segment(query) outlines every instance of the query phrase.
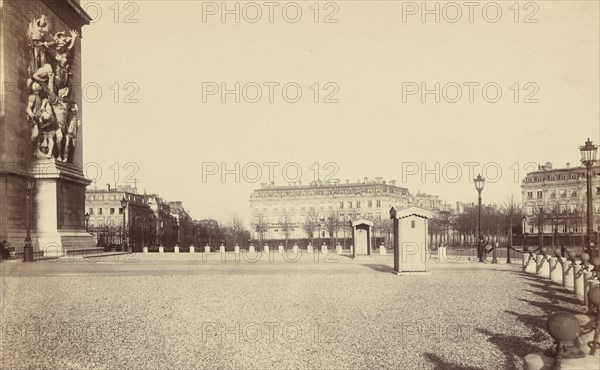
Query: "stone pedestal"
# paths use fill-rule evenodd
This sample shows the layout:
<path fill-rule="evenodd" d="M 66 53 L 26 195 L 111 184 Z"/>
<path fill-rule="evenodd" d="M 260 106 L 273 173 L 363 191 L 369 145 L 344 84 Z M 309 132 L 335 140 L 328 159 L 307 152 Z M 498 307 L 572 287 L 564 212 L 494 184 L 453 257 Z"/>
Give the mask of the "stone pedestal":
<path fill-rule="evenodd" d="M 225 247 L 226 246 L 222 245 L 220 247 L 220 252 L 221 254 L 225 254 Z"/>
<path fill-rule="evenodd" d="M 207 254 L 211 253 L 210 248 L 207 244 L 204 248 L 204 253 Z"/>
<path fill-rule="evenodd" d="M 549 262 L 550 276 L 551 281 L 561 285 L 563 284 L 563 279 L 561 263 L 558 259 L 557 257 L 551 257 Z"/>
<path fill-rule="evenodd" d="M 536 274 L 543 277 L 548 278 L 549 276 L 549 264 L 546 255 L 540 254 L 539 253 L 536 257 Z"/>
<path fill-rule="evenodd" d="M 299 248 L 297 244 L 294 244 L 292 249 L 295 256 L 296 255 L 297 255 L 299 251 Z"/>
<path fill-rule="evenodd" d="M 44 255 L 57 256 L 65 255 L 69 251 L 83 251 L 96 248 L 93 236 L 85 231 L 85 188 L 91 182 L 83 177 L 83 172 L 76 165 L 52 159 L 34 160 L 31 172 L 36 181 L 32 194 L 32 238 L 34 249 L 42 251 Z"/>
<path fill-rule="evenodd" d="M 235 254 L 239 254 L 240 252 L 240 247 L 237 245 L 235 245 L 234 248 L 234 252 Z"/>
<path fill-rule="evenodd" d="M 180 248 L 177 244 L 174 248 L 174 253 L 178 253 L 180 252 Z"/>
<path fill-rule="evenodd" d="M 143 247 L 143 253 L 148 253 L 148 247 Z"/>
<path fill-rule="evenodd" d="M 307 253 L 309 254 L 313 254 L 313 246 L 310 244 L 308 244 L 307 249 Z"/>
<path fill-rule="evenodd" d="M 189 253 L 195 253 L 195 248 L 192 244 L 189 249 Z"/>
<path fill-rule="evenodd" d="M 164 253 L 164 247 L 163 246 L 159 246 L 159 253 Z"/>
<path fill-rule="evenodd" d="M 535 274 L 536 272 L 536 260 L 534 255 L 528 254 L 524 254 L 523 257 L 523 271 L 527 273 L 530 273 Z"/>
<path fill-rule="evenodd" d="M 574 277 L 574 291 L 576 296 L 582 304 L 583 303 L 585 302 L 584 295 L 584 286 L 585 288 L 584 281 L 584 271 L 585 271 L 581 265 L 576 265 L 573 267 Z"/>
<path fill-rule="evenodd" d="M 527 355 L 524 359 L 523 370 L 549 370 L 553 369 L 555 359 L 540 352 Z M 590 356 L 589 355 L 583 358 L 569 359 L 562 360 L 560 369 L 567 370 L 585 370 L 592 369 L 597 370 L 599 358 Z"/>
<path fill-rule="evenodd" d="M 447 259 L 447 248 L 444 246 L 440 246 L 438 249 L 438 261 L 441 262 L 446 261 Z"/>
<path fill-rule="evenodd" d="M 565 260 L 561 262 L 561 263 L 563 279 L 563 286 L 568 289 L 572 291 L 574 290 L 574 270 L 571 261 Z"/>
<path fill-rule="evenodd" d="M 278 247 L 279 253 L 282 254 L 283 254 L 284 250 L 283 244 L 282 246 L 281 243 Z"/>
<path fill-rule="evenodd" d="M 590 311 L 591 313 L 592 308 L 592 304 L 588 300 L 588 291 L 593 287 L 600 284 L 600 281 L 596 278 L 593 277 L 593 273 L 589 272 L 585 272 L 584 275 L 584 293 L 585 300 L 584 302 Z"/>
<path fill-rule="evenodd" d="M 594 317 L 583 314 L 576 314 L 575 316 L 579 321 L 582 329 L 582 333 L 578 339 L 576 339 L 574 343 L 586 356 L 582 358 L 572 359 L 564 359 L 562 360 L 560 369 L 582 370 L 591 369 L 598 369 L 600 362 L 600 353 L 597 353 L 592 357 L 590 347 L 586 344 L 593 340 L 594 332 L 593 327 Z M 555 363 L 555 358 L 550 357 L 540 352 L 527 355 L 524 359 L 523 369 L 527 370 L 552 370 Z"/>
<path fill-rule="evenodd" d="M 269 252 L 269 247 L 266 243 L 263 248 L 263 252 L 267 254 L 268 256 Z"/>
<path fill-rule="evenodd" d="M 328 248 L 326 244 L 323 244 L 321 247 L 321 253 L 326 254 L 328 253 Z"/>
<path fill-rule="evenodd" d="M 381 255 L 385 255 L 387 254 L 386 249 L 384 245 L 380 245 L 379 248 L 379 254 Z"/>
<path fill-rule="evenodd" d="M 254 245 L 251 244 L 249 247 L 249 253 L 255 254 L 253 253 L 255 253 L 255 249 Z"/>

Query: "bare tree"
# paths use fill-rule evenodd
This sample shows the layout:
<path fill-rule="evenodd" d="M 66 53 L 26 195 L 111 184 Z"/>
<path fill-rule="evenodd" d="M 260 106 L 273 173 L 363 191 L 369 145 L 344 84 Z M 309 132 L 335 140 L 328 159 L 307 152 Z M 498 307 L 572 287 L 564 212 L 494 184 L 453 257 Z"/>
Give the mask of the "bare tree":
<path fill-rule="evenodd" d="M 513 194 L 509 199 L 503 203 L 502 208 L 502 213 L 505 218 L 508 228 L 508 232 L 509 244 L 512 248 L 513 244 L 512 236 L 513 234 L 513 225 L 519 222 L 522 218 L 522 210 L 518 203 L 515 200 Z"/>
<path fill-rule="evenodd" d="M 332 241 L 334 248 L 337 243 L 337 239 L 338 233 L 342 224 L 339 214 L 338 210 L 332 210 L 326 218 L 325 222 L 324 222 L 326 230 L 327 230 Z"/>
<path fill-rule="evenodd" d="M 256 232 L 258 236 L 259 242 L 259 246 L 262 247 L 262 243 L 264 239 L 264 235 L 268 232 L 269 227 L 269 223 L 266 216 L 262 213 L 258 213 L 255 217 L 255 222 L 252 223 L 252 226 Z"/>
<path fill-rule="evenodd" d="M 291 221 L 289 214 L 285 213 L 286 214 L 283 214 L 278 224 L 280 228 L 284 235 L 285 241 L 285 247 L 287 248 L 288 244 L 288 240 L 291 233 L 293 229 L 293 224 Z"/>
<path fill-rule="evenodd" d="M 304 231 L 307 235 L 312 245 L 312 241 L 314 233 L 319 227 L 319 215 L 317 211 L 312 209 L 306 214 L 303 224 L 302 222 L 302 227 Z"/>
<path fill-rule="evenodd" d="M 232 241 L 234 245 L 238 244 L 240 237 L 246 231 L 244 227 L 242 218 L 235 213 L 227 220 L 226 224 Z"/>

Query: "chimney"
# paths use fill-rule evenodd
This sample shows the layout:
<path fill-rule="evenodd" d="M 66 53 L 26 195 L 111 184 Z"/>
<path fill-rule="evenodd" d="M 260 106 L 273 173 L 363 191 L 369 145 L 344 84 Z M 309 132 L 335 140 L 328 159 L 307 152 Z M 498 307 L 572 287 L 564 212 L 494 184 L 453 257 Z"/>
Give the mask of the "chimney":
<path fill-rule="evenodd" d="M 570 164 L 568 161 L 566 164 L 567 169 L 568 168 L 570 168 Z"/>
<path fill-rule="evenodd" d="M 367 184 L 368 180 L 368 177 L 364 177 L 364 184 Z"/>
<path fill-rule="evenodd" d="M 389 183 L 391 186 L 395 186 L 396 184 L 396 180 L 390 180 Z"/>
<path fill-rule="evenodd" d="M 111 185 L 108 183 L 106 184 L 107 186 L 108 191 L 111 191 Z"/>

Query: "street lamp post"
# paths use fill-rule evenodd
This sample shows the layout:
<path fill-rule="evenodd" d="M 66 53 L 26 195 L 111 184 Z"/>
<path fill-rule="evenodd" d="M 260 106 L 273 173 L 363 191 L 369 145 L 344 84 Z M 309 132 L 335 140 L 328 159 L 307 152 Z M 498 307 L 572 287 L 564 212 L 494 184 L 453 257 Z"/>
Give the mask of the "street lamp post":
<path fill-rule="evenodd" d="M 86 232 L 88 232 L 89 228 L 89 223 L 90 215 L 91 214 L 87 213 L 85 215 L 85 224 Z"/>
<path fill-rule="evenodd" d="M 25 242 L 23 252 L 23 262 L 34 262 L 33 253 L 33 249 L 31 237 L 31 193 L 35 185 L 35 179 L 27 176 L 26 181 L 26 208 L 27 226 Z"/>
<path fill-rule="evenodd" d="M 586 232 L 587 244 L 586 249 L 588 254 L 592 257 L 592 246 L 593 242 L 592 237 L 592 230 L 593 220 L 592 222 L 593 212 L 592 187 L 591 169 L 596 161 L 596 157 L 598 146 L 593 144 L 588 137 L 588 139 L 584 145 L 579 147 L 581 155 L 581 162 L 586 166 L 587 192 L 587 225 Z"/>
<path fill-rule="evenodd" d="M 123 211 L 123 217 L 122 236 L 122 240 L 121 242 L 123 251 L 125 251 L 125 240 L 126 220 L 126 210 L 128 203 L 124 195 L 121 201 L 121 207 Z"/>
<path fill-rule="evenodd" d="M 478 248 L 479 262 L 484 262 L 484 254 L 482 248 L 483 248 L 482 244 L 481 227 L 481 214 L 482 200 L 481 195 L 484 185 L 485 180 L 480 174 L 474 179 L 475 187 L 478 193 L 478 213 L 477 226 Z"/>

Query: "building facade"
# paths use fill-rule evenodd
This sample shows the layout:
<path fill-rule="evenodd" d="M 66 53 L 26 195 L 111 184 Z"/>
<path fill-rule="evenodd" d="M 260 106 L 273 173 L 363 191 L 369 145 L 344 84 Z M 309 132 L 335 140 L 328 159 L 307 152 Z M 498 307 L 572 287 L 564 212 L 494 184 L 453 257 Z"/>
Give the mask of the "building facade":
<path fill-rule="evenodd" d="M 394 180 L 387 182 L 380 177 L 371 180 L 366 178 L 352 183 L 347 179 L 344 184 L 337 179 L 326 182 L 314 181 L 307 185 L 293 184 L 286 186 L 276 186 L 272 184 L 263 184 L 251 194 L 250 199 L 252 230 L 256 239 L 287 239 L 308 238 L 309 234 L 304 226 L 308 219 L 314 219 L 313 237 L 330 237 L 330 225 L 333 218 L 339 220 L 341 225 L 349 225 L 352 220 L 367 219 L 375 222 L 388 220 L 391 207 L 399 209 L 415 205 L 434 209 L 442 205 L 438 197 L 422 193 L 412 196 L 407 188 L 397 186 Z M 350 233 L 349 228 L 340 227 L 340 237 Z"/>
<path fill-rule="evenodd" d="M 528 233 L 559 234 L 567 233 L 580 235 L 586 232 L 587 195 L 586 170 L 584 166 L 572 167 L 568 164 L 566 168 L 554 169 L 551 163 L 538 166 L 538 170 L 528 173 L 521 184 L 523 210 L 524 214 L 523 223 L 523 230 Z M 600 202 L 598 196 L 600 192 L 600 166 L 595 166 L 591 168 L 592 182 L 592 194 L 594 214 L 593 219 L 594 223 L 592 231 L 598 231 L 600 211 Z"/>
<path fill-rule="evenodd" d="M 186 211 L 185 216 L 181 216 L 181 210 L 171 208 L 172 203 L 183 209 L 181 202 L 167 202 L 155 194 L 137 194 L 136 190 L 129 186 L 119 186 L 115 189 L 108 185 L 106 189 L 87 189 L 86 194 L 86 212 L 89 216 L 88 231 L 95 235 L 100 246 L 121 245 L 125 244 L 135 251 L 141 251 L 143 247 L 162 245 L 166 247 L 172 247 L 183 242 L 185 243 L 189 240 L 180 236 L 180 229 L 187 229 L 187 219 L 192 220 Z M 128 201 L 125 210 L 121 205 L 122 198 Z M 185 223 L 182 228 L 179 223 Z"/>

